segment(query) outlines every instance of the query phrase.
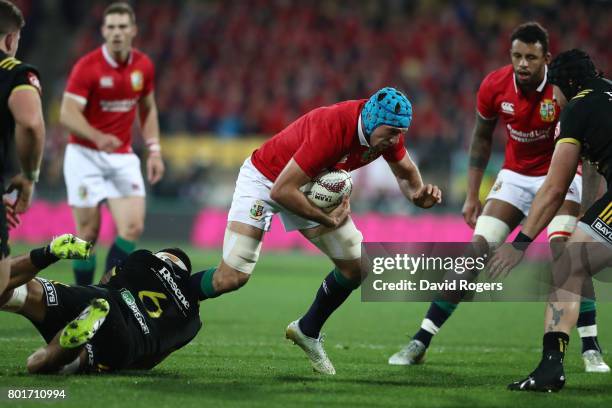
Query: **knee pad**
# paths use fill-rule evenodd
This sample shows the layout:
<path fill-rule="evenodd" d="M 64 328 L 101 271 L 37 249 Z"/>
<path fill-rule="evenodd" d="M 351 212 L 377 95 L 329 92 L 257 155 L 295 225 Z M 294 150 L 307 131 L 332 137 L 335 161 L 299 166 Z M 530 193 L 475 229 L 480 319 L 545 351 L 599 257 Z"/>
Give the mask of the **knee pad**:
<path fill-rule="evenodd" d="M 341 260 L 352 260 L 361 258 L 361 244 L 363 240 L 363 235 L 356 227 L 350 217 L 341 227 L 310 239 L 311 242 L 324 253 L 332 259 Z"/>
<path fill-rule="evenodd" d="M 577 222 L 577 217 L 569 215 L 556 215 L 551 221 L 547 228 L 548 240 L 551 241 L 552 239 L 564 237 L 565 238 L 569 238 L 575 229 Z"/>
<path fill-rule="evenodd" d="M 13 292 L 11 296 L 8 300 L 4 305 L 0 306 L 0 310 L 17 313 L 22 309 L 26 302 L 28 292 L 27 287 L 27 283 L 13 289 Z"/>
<path fill-rule="evenodd" d="M 247 274 L 251 274 L 258 260 L 262 244 L 262 241 L 236 232 L 226 227 L 223 246 L 223 261 L 229 266 L 239 271 Z"/>
<path fill-rule="evenodd" d="M 492 216 L 482 215 L 478 217 L 474 231 L 474 235 L 478 235 L 483 237 L 489 245 L 498 245 L 504 243 L 510 232 L 510 228 L 506 223 Z"/>

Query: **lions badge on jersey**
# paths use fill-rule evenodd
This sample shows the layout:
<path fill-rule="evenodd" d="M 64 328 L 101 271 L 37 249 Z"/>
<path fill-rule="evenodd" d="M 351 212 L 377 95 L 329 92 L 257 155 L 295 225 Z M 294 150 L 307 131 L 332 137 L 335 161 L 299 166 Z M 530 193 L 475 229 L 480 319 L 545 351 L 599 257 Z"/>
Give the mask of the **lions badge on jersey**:
<path fill-rule="evenodd" d="M 543 122 L 553 122 L 555 119 L 555 104 L 553 100 L 551 99 L 544 99 L 540 104 L 540 115 Z"/>
<path fill-rule="evenodd" d="M 255 220 L 259 220 L 263 217 L 264 209 L 264 202 L 260 200 L 256 200 L 253 204 L 250 210 L 250 217 Z"/>
<path fill-rule="evenodd" d="M 503 181 L 498 179 L 496 181 L 492 187 L 492 191 L 495 192 L 499 191 L 501 189 Z"/>
<path fill-rule="evenodd" d="M 144 81 L 142 72 L 138 70 L 131 72 L 130 78 L 133 91 L 137 92 L 142 91 L 142 90 L 144 86 Z"/>

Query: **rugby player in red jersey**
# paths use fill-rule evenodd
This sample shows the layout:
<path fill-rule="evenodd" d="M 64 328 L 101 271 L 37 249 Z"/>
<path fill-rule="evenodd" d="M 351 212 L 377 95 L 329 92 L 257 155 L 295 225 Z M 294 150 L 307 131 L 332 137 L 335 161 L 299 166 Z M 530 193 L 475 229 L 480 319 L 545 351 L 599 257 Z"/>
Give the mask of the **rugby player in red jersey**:
<path fill-rule="evenodd" d="M 132 47 L 132 42 L 137 32 L 134 12 L 129 4 L 120 2 L 109 5 L 105 10 L 101 31 L 105 41 L 103 45 L 78 60 L 71 72 L 62 101 L 60 121 L 70 131 L 69 142 L 65 152 L 64 173 L 68 195 L 68 201 L 73 210 L 78 235 L 87 241 L 96 242 L 100 227 L 100 205 L 105 199 L 119 233 L 109 252 L 106 262 L 106 271 L 110 269 L 132 251 L 143 230 L 145 210 L 145 190 L 138 157 L 133 153 L 131 145 L 131 131 L 138 112 L 142 134 L 148 149 L 146 168 L 148 181 L 153 185 L 163 176 L 164 170 L 159 141 L 159 127 L 154 92 L 154 66 L 150 59 L 142 52 Z M 74 270 L 77 284 L 92 284 L 95 267 L 95 255 L 86 260 L 74 261 Z"/>
<path fill-rule="evenodd" d="M 511 36 L 510 56 L 512 63 L 494 71 L 485 77 L 478 92 L 476 123 L 472 137 L 468 178 L 467 197 L 462 210 L 466 223 L 474 229 L 473 242 L 483 253 L 505 241 L 510 232 L 516 228 L 527 215 L 535 195 L 543 183 L 549 168 L 554 148 L 554 130 L 559 117 L 560 109 L 553 96 L 553 86 L 547 83 L 547 64 L 550 60 L 548 32 L 536 22 L 529 22 L 516 27 Z M 409 365 L 421 363 L 433 337 L 457 307 L 459 299 L 440 298 L 432 302 L 420 328 L 409 343 L 389 358 L 389 365 Z M 580 208 L 582 189 L 582 178 L 578 173 L 573 180 L 562 205 L 548 226 L 548 236 L 553 250 L 562 248 L 558 244 L 567 240 L 575 228 Z M 609 372 L 610 368 L 604 363 L 597 337 L 597 328 L 595 318 L 595 300 L 587 299 L 582 302 L 577 328 L 583 343 L 582 351 L 586 372 Z M 505 160 L 483 208 L 479 199 L 481 181 L 490 156 L 494 130 L 499 119 L 503 122 L 508 137 L 505 149 Z M 593 293 L 592 282 L 588 281 L 589 289 L 584 289 L 589 293 Z M 596 197 L 590 197 L 587 208 Z"/>
<path fill-rule="evenodd" d="M 404 137 L 412 119 L 412 107 L 405 95 L 393 88 L 382 88 L 368 100 L 351 100 L 315 109 L 301 117 L 265 143 L 244 162 L 237 180 L 223 246 L 223 258 L 219 266 L 193 275 L 192 284 L 200 290 L 200 299 L 212 298 L 241 287 L 248 281 L 259 257 L 263 235 L 270 227 L 272 216 L 278 212 L 287 231 L 298 230 L 334 262 L 336 268 L 325 278 L 307 314 L 287 326 L 286 335 L 305 351 L 315 371 L 326 374 L 335 374 L 335 370 L 322 346 L 320 330 L 326 320 L 360 284 L 362 275 L 360 264 L 362 235 L 349 216 L 350 210 L 348 196 L 329 215 L 311 203 L 299 189 L 327 168 L 350 171 L 366 165 L 382 155 L 394 174 L 402 193 L 419 208 L 430 208 L 441 201 L 441 193 L 437 186 L 423 183 L 418 169 L 409 156 L 404 145 Z"/>

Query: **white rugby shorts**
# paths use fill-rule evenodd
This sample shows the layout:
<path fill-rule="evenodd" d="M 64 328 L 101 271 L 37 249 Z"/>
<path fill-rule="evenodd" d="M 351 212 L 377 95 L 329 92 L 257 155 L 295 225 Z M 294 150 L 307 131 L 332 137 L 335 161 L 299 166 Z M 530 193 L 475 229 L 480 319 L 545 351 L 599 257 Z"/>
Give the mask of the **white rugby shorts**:
<path fill-rule="evenodd" d="M 486 200 L 495 199 L 511 204 L 520 210 L 527 216 L 532 203 L 538 190 L 542 185 L 546 176 L 528 176 L 506 169 L 502 169 L 498 174 L 497 178 Z M 582 187 L 582 179 L 581 175 L 576 174 L 570 186 L 566 195 L 565 200 L 581 203 Z"/>
<path fill-rule="evenodd" d="M 102 201 L 106 199 L 140 196 L 145 197 L 145 188 L 140 166 L 140 159 L 134 153 L 107 153 L 85 147 L 77 144 L 69 143 L 66 148 L 64 163 L 64 174 L 67 190 L 69 206 L 84 208 L 96 207 Z"/>
<path fill-rule="evenodd" d="M 278 213 L 286 231 L 290 231 L 313 228 L 321 225 L 313 221 L 308 220 L 289 211 L 270 198 L 270 192 L 273 185 L 273 182 L 266 178 L 252 163 L 250 157 L 245 160 L 241 167 L 237 180 L 231 206 L 228 215 L 228 222 L 235 221 L 251 225 L 264 231 L 269 231 L 271 224 L 272 216 Z"/>

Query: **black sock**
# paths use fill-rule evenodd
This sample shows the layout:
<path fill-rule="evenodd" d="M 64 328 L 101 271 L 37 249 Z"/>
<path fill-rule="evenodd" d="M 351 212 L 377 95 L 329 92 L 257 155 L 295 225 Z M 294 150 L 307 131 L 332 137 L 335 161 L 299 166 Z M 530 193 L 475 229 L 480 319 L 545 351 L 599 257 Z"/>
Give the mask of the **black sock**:
<path fill-rule="evenodd" d="M 578 318 L 577 325 L 577 329 L 581 338 L 582 342 L 582 351 L 583 353 L 588 350 L 596 350 L 600 352 L 602 351 L 598 342 L 596 328 L 596 310 L 589 310 L 587 311 L 581 311 Z"/>
<path fill-rule="evenodd" d="M 543 359 L 560 359 L 563 363 L 563 358 L 567 349 L 569 342 L 569 337 L 566 333 L 560 332 L 547 332 L 543 337 Z"/>
<path fill-rule="evenodd" d="M 320 287 L 312 304 L 306 314 L 300 319 L 299 324 L 300 330 L 306 335 L 313 338 L 318 338 L 320 333 L 320 329 L 332 313 L 346 300 L 353 290 L 359 286 L 360 282 L 351 281 L 343 276 L 338 269 L 335 269 L 327 275 Z"/>
<path fill-rule="evenodd" d="M 30 252 L 30 259 L 33 265 L 40 270 L 44 269 L 60 259 L 52 253 L 51 253 L 49 244 L 47 246 L 40 248 L 35 249 Z"/>
<path fill-rule="evenodd" d="M 439 300 L 432 302 L 424 320 L 423 321 L 419 330 L 413 337 L 413 339 L 421 341 L 428 348 L 433 337 L 456 309 L 457 305 L 446 301 Z"/>
<path fill-rule="evenodd" d="M 118 236 L 115 240 L 113 244 L 110 248 L 106 258 L 105 271 L 109 271 L 118 264 L 123 262 L 135 248 L 135 243 L 122 238 Z"/>

